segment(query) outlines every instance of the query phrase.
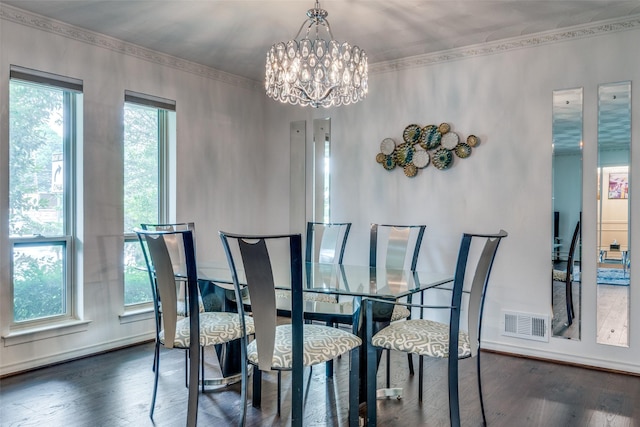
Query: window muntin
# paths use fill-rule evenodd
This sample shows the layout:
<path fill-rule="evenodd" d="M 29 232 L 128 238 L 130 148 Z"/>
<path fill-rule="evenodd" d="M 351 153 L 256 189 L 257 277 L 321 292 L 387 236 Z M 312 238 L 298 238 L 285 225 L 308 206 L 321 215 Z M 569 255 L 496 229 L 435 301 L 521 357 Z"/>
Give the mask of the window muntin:
<path fill-rule="evenodd" d="M 160 223 L 167 222 L 169 208 L 168 203 L 168 165 L 167 152 L 172 130 L 170 124 L 175 122 L 171 116 L 176 114 L 172 102 L 153 97 L 127 92 L 125 96 L 124 115 L 124 248 L 124 306 L 132 306 L 152 302 L 152 296 L 144 259 L 137 238 L 132 231 L 142 223 Z"/>
<path fill-rule="evenodd" d="M 32 72 L 12 67 L 10 75 L 9 140 L 9 234 L 12 253 L 11 258 L 11 283 L 13 319 L 13 325 L 26 325 L 35 322 L 57 321 L 74 316 L 73 248 L 74 234 L 73 212 L 74 170 L 74 153 L 77 136 L 76 127 L 78 106 L 81 101 L 82 82 L 36 71 Z"/>

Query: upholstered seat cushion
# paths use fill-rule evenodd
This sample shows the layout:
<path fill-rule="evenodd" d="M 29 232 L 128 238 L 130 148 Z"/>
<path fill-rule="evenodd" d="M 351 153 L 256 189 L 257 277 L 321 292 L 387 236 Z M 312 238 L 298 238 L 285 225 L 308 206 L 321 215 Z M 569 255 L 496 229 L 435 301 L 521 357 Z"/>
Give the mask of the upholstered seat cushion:
<path fill-rule="evenodd" d="M 237 313 L 217 312 L 204 312 L 199 315 L 200 323 L 200 346 L 206 346 L 225 343 L 242 337 L 243 333 L 239 316 Z M 189 340 L 190 331 L 189 318 L 187 317 L 177 321 L 176 326 L 176 334 L 174 342 L 174 347 L 189 347 L 190 339 Z M 253 318 L 245 315 L 245 321 L 248 335 L 255 333 Z M 159 333 L 161 343 L 165 343 L 165 335 L 164 330 Z"/>
<path fill-rule="evenodd" d="M 442 358 L 448 357 L 449 335 L 449 325 L 429 320 L 417 319 L 413 319 L 402 322 L 393 323 L 380 331 L 372 338 L 372 344 L 377 347 L 411 353 L 426 356 Z M 462 358 L 471 356 L 471 350 L 467 333 L 460 331 L 459 336 L 458 357 Z"/>
<path fill-rule="evenodd" d="M 565 281 L 567 277 L 567 272 L 562 270 L 558 270 L 554 269 L 553 272 L 553 280 L 558 281 Z"/>
<path fill-rule="evenodd" d="M 303 300 L 307 301 L 318 302 L 327 302 L 331 303 L 333 302 L 337 302 L 337 298 L 336 295 L 322 293 L 310 292 L 303 292 Z M 290 291 L 286 290 L 276 290 L 276 298 L 281 299 L 290 298 Z"/>
<path fill-rule="evenodd" d="M 360 346 L 362 342 L 360 338 L 353 334 L 340 329 L 319 325 L 305 324 L 303 332 L 304 340 L 304 365 L 309 366 L 325 362 Z M 292 328 L 290 324 L 276 326 L 275 343 L 272 364 L 272 369 L 292 369 Z M 257 340 L 253 340 L 247 347 L 247 356 L 250 363 L 258 364 Z"/>
<path fill-rule="evenodd" d="M 335 303 L 338 301 L 336 296 L 331 294 L 320 293 L 312 292 L 303 292 L 303 300 L 305 301 L 320 302 Z M 286 290 L 276 290 L 276 298 L 278 301 L 278 305 L 283 307 L 290 306 L 286 301 L 291 299 L 290 291 Z M 243 295 L 243 304 L 250 306 L 251 302 L 249 295 Z M 235 296 L 233 292 L 229 292 L 228 296 L 231 301 L 235 301 Z"/>
<path fill-rule="evenodd" d="M 406 306 L 400 305 L 395 305 L 392 313 L 390 321 L 392 322 L 408 318 L 410 315 L 410 311 Z M 344 302 L 344 312 L 353 312 L 353 306 L 352 302 Z"/>

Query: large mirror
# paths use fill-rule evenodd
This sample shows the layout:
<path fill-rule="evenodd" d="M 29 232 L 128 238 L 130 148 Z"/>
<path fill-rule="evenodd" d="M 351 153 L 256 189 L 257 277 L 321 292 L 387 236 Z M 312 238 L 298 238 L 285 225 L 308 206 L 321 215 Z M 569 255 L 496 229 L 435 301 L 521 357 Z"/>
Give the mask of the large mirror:
<path fill-rule="evenodd" d="M 553 336 L 576 340 L 580 339 L 581 327 L 581 222 L 582 200 L 582 167 L 583 88 L 575 88 L 553 91 L 552 126 L 552 231 L 552 245 L 551 249 L 552 269 L 552 301 L 553 315 L 551 325 Z"/>
<path fill-rule="evenodd" d="M 629 190 L 631 134 L 631 82 L 619 82 L 600 85 L 598 89 L 598 178 L 597 201 L 597 290 L 597 343 L 627 347 L 629 343 L 629 289 L 631 272 L 630 257 L 630 217 Z"/>
<path fill-rule="evenodd" d="M 302 232 L 306 227 L 306 214 L 305 210 L 306 204 L 306 179 L 305 181 L 306 169 L 305 165 L 306 157 L 306 120 L 290 122 L 290 225 L 291 232 Z"/>
<path fill-rule="evenodd" d="M 331 148 L 331 122 L 330 118 L 322 118 L 313 120 L 314 130 L 313 136 L 314 146 L 314 162 L 313 217 L 314 221 L 321 222 L 330 222 L 332 217 L 330 204 L 331 174 L 330 168 Z"/>

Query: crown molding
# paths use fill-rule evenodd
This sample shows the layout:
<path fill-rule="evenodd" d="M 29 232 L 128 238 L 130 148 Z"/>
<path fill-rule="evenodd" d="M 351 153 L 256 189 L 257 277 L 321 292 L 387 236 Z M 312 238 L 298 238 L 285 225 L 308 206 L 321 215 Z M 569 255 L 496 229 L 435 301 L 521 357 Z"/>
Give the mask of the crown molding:
<path fill-rule="evenodd" d="M 425 66 L 467 58 L 490 55 L 514 50 L 591 37 L 640 28 L 640 14 L 626 17 L 575 26 L 496 41 L 482 43 L 474 45 L 388 61 L 369 64 L 369 70 L 371 74 L 390 72 Z"/>
<path fill-rule="evenodd" d="M 263 83 L 259 82 L 169 55 L 152 50 L 99 33 L 91 31 L 4 4 L 0 3 L 0 20 L 5 20 L 75 40 L 147 61 L 218 81 L 231 85 L 251 90 L 262 89 Z"/>

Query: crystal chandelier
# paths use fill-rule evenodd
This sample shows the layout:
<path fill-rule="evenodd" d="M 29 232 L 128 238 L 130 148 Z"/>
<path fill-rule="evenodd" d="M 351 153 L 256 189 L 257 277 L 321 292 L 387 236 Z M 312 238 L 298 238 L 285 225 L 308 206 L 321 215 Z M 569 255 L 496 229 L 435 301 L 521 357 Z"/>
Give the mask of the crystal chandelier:
<path fill-rule="evenodd" d="M 319 107 L 328 107 L 346 105 L 360 101 L 366 97 L 368 90 L 368 62 L 366 52 L 357 46 L 351 46 L 348 42 L 340 43 L 334 39 L 327 17 L 327 11 L 320 8 L 319 1 L 316 0 L 315 7 L 307 11 L 307 18 L 293 40 L 274 44 L 267 53 L 266 64 L 265 86 L 267 95 L 276 100 L 296 105 Z M 320 27 L 324 27 L 330 37 L 330 42 L 320 38 Z M 307 26 L 305 37 L 297 40 L 305 26 Z"/>

